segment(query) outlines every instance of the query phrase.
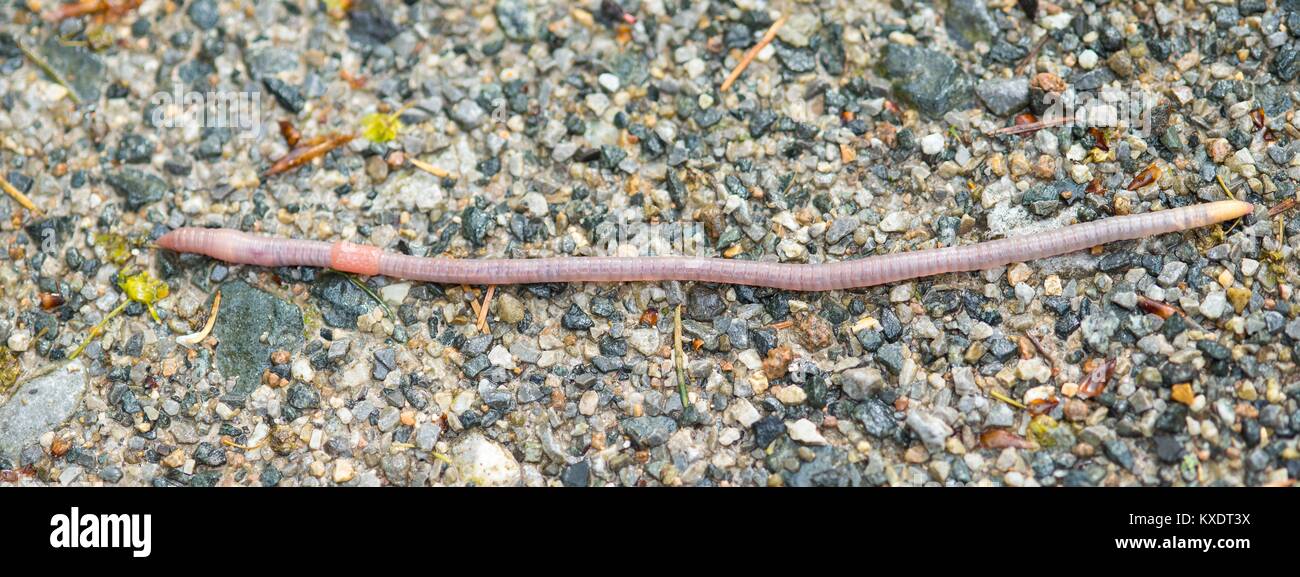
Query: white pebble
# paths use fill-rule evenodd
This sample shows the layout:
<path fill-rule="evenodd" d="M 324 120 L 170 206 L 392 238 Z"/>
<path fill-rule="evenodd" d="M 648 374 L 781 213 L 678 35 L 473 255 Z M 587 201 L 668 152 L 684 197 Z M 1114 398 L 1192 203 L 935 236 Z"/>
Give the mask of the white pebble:
<path fill-rule="evenodd" d="M 1088 71 L 1092 69 L 1098 64 L 1098 57 L 1097 53 L 1090 49 L 1086 49 L 1078 55 L 1078 61 L 1081 67 Z"/>
<path fill-rule="evenodd" d="M 1073 18 L 1072 14 L 1065 11 L 1039 18 L 1039 24 L 1044 28 L 1050 30 L 1062 30 L 1068 27 Z"/>
<path fill-rule="evenodd" d="M 229 420 L 237 415 L 237 410 L 222 402 L 218 402 L 216 406 L 216 411 L 219 417 L 223 420 Z"/>
<path fill-rule="evenodd" d="M 598 406 L 599 394 L 594 391 L 587 391 L 580 397 L 579 406 L 579 411 L 582 415 L 589 416 L 595 414 Z"/>
<path fill-rule="evenodd" d="M 942 151 L 944 147 L 944 140 L 942 135 L 938 133 L 931 133 L 921 139 L 922 152 L 927 155 L 935 155 Z"/>
<path fill-rule="evenodd" d="M 1248 258 L 1243 258 L 1241 265 L 1241 272 L 1244 278 L 1254 277 L 1260 267 L 1260 262 L 1256 260 Z"/>
<path fill-rule="evenodd" d="M 898 232 L 906 230 L 910 227 L 912 218 L 907 212 L 901 211 L 897 211 L 889 214 L 879 223 L 879 230 L 886 232 Z"/>
<path fill-rule="evenodd" d="M 801 386 L 793 385 L 784 387 L 776 395 L 777 399 L 786 405 L 798 405 L 803 403 L 807 397 L 806 393 Z"/>
<path fill-rule="evenodd" d="M 816 426 L 806 418 L 802 418 L 793 423 L 787 423 L 787 429 L 792 439 L 798 442 L 811 445 L 823 445 L 827 444 L 826 439 L 818 432 Z"/>
<path fill-rule="evenodd" d="M 394 283 L 386 286 L 380 289 L 381 298 L 390 305 L 400 305 L 405 299 L 411 287 L 411 283 Z"/>
<path fill-rule="evenodd" d="M 604 89 L 610 92 L 615 92 L 619 90 L 620 86 L 620 79 L 616 75 L 609 73 L 605 73 L 598 76 L 598 82 Z"/>
<path fill-rule="evenodd" d="M 585 97 L 585 102 L 592 111 L 598 115 L 603 114 L 605 110 L 610 106 L 610 101 L 608 97 L 598 92 L 593 92 Z"/>
<path fill-rule="evenodd" d="M 498 366 L 507 369 L 514 369 L 515 365 L 513 357 L 506 348 L 497 343 L 488 353 L 488 359 L 493 366 Z"/>
<path fill-rule="evenodd" d="M 730 422 L 732 420 L 745 428 L 749 428 L 762 417 L 749 401 L 743 398 L 739 398 L 738 400 L 726 409 L 725 414 Z"/>
<path fill-rule="evenodd" d="M 889 299 L 891 303 L 909 302 L 913 296 L 913 285 L 910 283 L 903 283 L 894 286 L 890 291 Z"/>
<path fill-rule="evenodd" d="M 698 58 L 693 58 L 685 64 L 686 71 L 689 78 L 694 79 L 703 74 L 707 67 L 704 61 Z"/>
<path fill-rule="evenodd" d="M 740 439 L 740 430 L 734 427 L 727 427 L 721 431 L 718 437 L 719 445 L 728 446 Z"/>
<path fill-rule="evenodd" d="M 313 381 L 315 374 L 309 360 L 305 357 L 299 357 L 292 362 L 291 369 L 291 373 L 294 378 L 302 382 L 309 383 Z"/>
<path fill-rule="evenodd" d="M 528 212 L 533 216 L 539 217 L 544 216 L 548 213 L 549 207 L 548 203 L 544 196 L 536 192 L 530 192 L 523 198 L 523 202 L 526 207 Z"/>
<path fill-rule="evenodd" d="M 355 475 L 355 469 L 350 459 L 341 459 L 336 461 L 333 473 L 333 481 L 336 483 L 345 483 L 353 479 Z"/>
<path fill-rule="evenodd" d="M 1016 372 L 1019 378 L 1026 381 L 1037 381 L 1041 383 L 1046 383 L 1051 377 L 1051 369 L 1042 359 L 1036 357 L 1028 359 L 1021 359 L 1018 364 Z"/>
<path fill-rule="evenodd" d="M 7 342 L 9 350 L 16 352 L 24 352 L 29 348 L 32 337 L 31 331 L 25 329 L 13 332 L 9 337 Z"/>

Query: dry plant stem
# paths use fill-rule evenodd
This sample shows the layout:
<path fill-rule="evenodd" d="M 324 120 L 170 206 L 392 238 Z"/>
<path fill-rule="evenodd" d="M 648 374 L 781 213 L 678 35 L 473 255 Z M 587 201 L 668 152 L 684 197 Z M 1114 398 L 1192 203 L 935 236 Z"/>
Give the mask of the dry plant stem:
<path fill-rule="evenodd" d="M 1288 198 L 1269 209 L 1268 213 L 1270 218 L 1275 217 L 1280 214 L 1289 210 L 1296 206 L 1297 202 L 1296 198 Z"/>
<path fill-rule="evenodd" d="M 116 307 L 111 311 L 98 323 L 92 327 L 89 334 L 77 348 L 67 357 L 69 361 L 75 360 L 85 349 L 91 342 L 106 330 L 108 323 L 122 313 L 130 302 L 130 299 L 123 299 L 123 302 Z"/>
<path fill-rule="evenodd" d="M 449 172 L 436 166 L 412 157 L 407 159 L 407 162 L 418 168 L 425 171 L 434 176 L 440 178 L 445 178 L 451 175 Z"/>
<path fill-rule="evenodd" d="M 1058 117 L 1019 125 L 1004 127 L 993 131 L 991 135 L 1015 135 L 1040 130 L 1046 128 L 1068 124 L 1074 121 L 1074 117 Z"/>
<path fill-rule="evenodd" d="M 1037 59 L 1038 55 L 1047 42 L 1052 37 L 1045 33 L 1041 39 L 1034 45 L 1030 52 L 1017 66 L 1015 71 L 1017 75 L 1021 74 L 1028 65 Z"/>
<path fill-rule="evenodd" d="M 267 177 L 290 171 L 326 154 L 332 150 L 347 143 L 352 140 L 353 135 L 336 133 L 321 137 L 317 137 L 306 143 L 301 142 L 282 158 L 273 163 L 261 176 Z"/>
<path fill-rule="evenodd" d="M 477 318 L 476 327 L 483 333 L 488 333 L 487 320 L 489 309 L 495 288 L 495 285 L 488 285 L 483 301 L 477 312 Z"/>
<path fill-rule="evenodd" d="M 682 344 L 682 338 L 681 317 L 682 305 L 680 304 L 675 308 L 674 325 L 674 356 L 676 372 L 678 379 L 678 387 L 680 398 L 683 408 L 689 406 L 685 364 L 685 354 Z"/>
<path fill-rule="evenodd" d="M 197 332 L 179 337 L 175 340 L 182 345 L 191 346 L 198 344 L 208 337 L 214 327 L 217 316 L 220 309 L 221 299 L 221 292 L 217 291 L 214 297 L 211 311 L 202 329 Z"/>
<path fill-rule="evenodd" d="M 44 212 L 40 209 L 24 194 L 13 186 L 4 176 L 0 175 L 0 188 L 8 195 L 20 205 L 39 216 L 44 216 Z"/>
<path fill-rule="evenodd" d="M 760 41 L 753 46 L 744 54 L 736 67 L 726 78 L 720 87 L 720 92 L 727 92 L 748 66 L 762 49 L 773 41 L 781 28 L 790 16 L 786 15 L 774 22 L 764 35 Z"/>
<path fill-rule="evenodd" d="M 56 83 L 67 89 L 67 95 L 74 105 L 80 106 L 81 102 L 80 98 L 68 82 L 42 58 L 20 41 L 16 43 L 22 53 Z"/>
<path fill-rule="evenodd" d="M 228 262 L 271 267 L 312 266 L 365 275 L 382 275 L 401 279 L 449 284 L 492 285 L 561 282 L 646 282 L 672 280 L 760 286 L 799 291 L 826 291 L 880 285 L 946 273 L 984 270 L 1015 263 L 1061 255 L 1112 242 L 1143 238 L 1201 227 L 1250 215 L 1254 205 L 1239 201 L 1220 201 L 1166 210 L 1108 218 L 1034 234 L 967 245 L 875 256 L 835 263 L 799 264 L 682 256 L 646 257 L 569 257 L 526 259 L 459 259 L 419 257 L 386 252 L 376 247 L 347 243 L 273 238 L 225 229 L 183 228 L 168 232 L 157 241 L 163 249 L 202 254 Z"/>

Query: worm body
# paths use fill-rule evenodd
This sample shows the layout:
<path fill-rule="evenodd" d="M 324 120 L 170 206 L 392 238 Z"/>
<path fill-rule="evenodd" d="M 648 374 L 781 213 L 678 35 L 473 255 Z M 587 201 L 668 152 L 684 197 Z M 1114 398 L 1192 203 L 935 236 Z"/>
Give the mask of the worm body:
<path fill-rule="evenodd" d="M 180 228 L 163 235 L 157 243 L 167 250 L 203 254 L 226 262 L 264 266 L 300 266 L 327 267 L 346 272 L 439 283 L 493 285 L 559 282 L 627 282 L 674 280 L 762 286 L 799 291 L 821 291 L 872 286 L 945 273 L 978 270 L 1070 253 L 1110 242 L 1142 238 L 1201 227 L 1251 214 L 1254 205 L 1239 201 L 1219 201 L 1148 213 L 1108 218 L 1036 234 L 960 246 L 931 249 L 822 264 L 794 264 L 700 257 L 570 257 L 527 259 L 458 259 L 417 257 L 386 252 L 374 246 L 267 237 L 226 229 Z"/>

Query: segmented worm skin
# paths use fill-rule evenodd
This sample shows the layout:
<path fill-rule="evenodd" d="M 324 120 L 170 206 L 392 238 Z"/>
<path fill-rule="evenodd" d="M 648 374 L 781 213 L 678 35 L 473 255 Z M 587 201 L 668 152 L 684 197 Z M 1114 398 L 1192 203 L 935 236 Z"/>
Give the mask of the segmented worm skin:
<path fill-rule="evenodd" d="M 877 256 L 825 264 L 794 264 L 700 257 L 570 257 L 527 259 L 463 259 L 429 258 L 389 253 L 372 246 L 274 238 L 225 229 L 182 228 L 166 233 L 157 243 L 165 249 L 202 254 L 228 262 L 272 267 L 285 266 L 327 267 L 346 272 L 449 284 L 499 285 L 556 282 L 627 282 L 673 280 L 763 286 L 796 291 L 824 291 L 886 284 L 943 273 L 982 270 L 1015 263 L 1065 254 L 1116 241 L 1136 239 L 1205 226 L 1250 214 L 1254 205 L 1238 201 L 1220 201 L 1140 214 L 1114 217 L 1029 235 L 967 245 Z"/>

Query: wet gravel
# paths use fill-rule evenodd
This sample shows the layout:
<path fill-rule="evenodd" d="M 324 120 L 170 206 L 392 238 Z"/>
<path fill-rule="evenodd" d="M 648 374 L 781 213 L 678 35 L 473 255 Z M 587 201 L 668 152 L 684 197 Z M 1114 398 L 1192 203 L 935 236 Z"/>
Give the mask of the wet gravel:
<path fill-rule="evenodd" d="M 1300 6 L 1293 2 L 1136 3 L 1008 0 L 763 2 L 595 1 L 271 3 L 143 1 L 138 8 L 58 19 L 56 2 L 0 6 L 0 174 L 43 212 L 0 198 L 0 485 L 855 485 L 1290 485 L 1300 473 L 1295 257 L 1300 211 L 1266 211 L 1295 198 Z M 480 318 L 486 287 L 442 286 L 300 268 L 250 268 L 152 249 L 151 240 L 178 226 L 226 227 L 286 237 L 365 243 L 412 255 L 481 258 L 612 255 L 693 244 L 696 255 L 806 263 L 828 262 L 1029 234 L 1073 223 L 1228 198 L 1257 203 L 1255 215 L 1222 226 L 1116 244 L 1053 259 L 866 289 L 813 294 L 688 282 L 499 286 Z M 1147 125 L 1098 130 L 1066 125 L 1011 136 L 994 131 L 1044 116 L 1049 97 L 1122 103 L 1138 91 L 1156 97 Z M 242 124 L 177 119 L 188 91 L 205 103 L 251 94 Z M 269 171 L 275 162 L 334 133 L 355 138 L 291 170 Z M 719 85 L 772 25 L 789 16 L 728 92 Z M 142 301 L 124 281 L 143 271 L 167 284 L 166 296 Z M 686 357 L 679 373 L 673 349 L 677 307 Z M 390 139 L 371 131 L 377 117 L 401 120 Z M 192 343 L 180 337 L 200 331 L 216 309 L 212 332 Z"/>

